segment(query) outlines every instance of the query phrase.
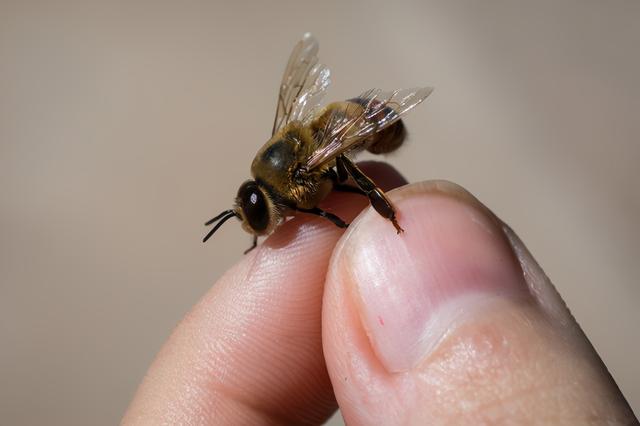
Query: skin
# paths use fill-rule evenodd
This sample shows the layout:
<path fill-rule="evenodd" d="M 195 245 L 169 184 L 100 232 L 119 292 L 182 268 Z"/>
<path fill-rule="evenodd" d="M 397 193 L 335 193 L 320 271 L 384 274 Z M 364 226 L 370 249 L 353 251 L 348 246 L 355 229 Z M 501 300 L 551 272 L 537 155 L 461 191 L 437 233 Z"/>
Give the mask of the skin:
<path fill-rule="evenodd" d="M 339 407 L 348 425 L 396 424 L 639 424 L 599 357 L 546 276 L 513 231 L 462 188 L 447 182 L 430 182 L 408 185 L 389 165 L 366 164 L 362 167 L 384 190 L 399 187 L 387 194 L 396 207 L 405 233 L 398 237 L 391 224 L 367 207 L 345 232 L 321 218 L 301 214 L 285 224 L 219 279 L 205 297 L 185 317 L 154 360 L 123 420 L 123 424 L 321 424 Z M 332 194 L 322 207 L 350 221 L 367 205 L 366 199 L 352 194 Z"/>

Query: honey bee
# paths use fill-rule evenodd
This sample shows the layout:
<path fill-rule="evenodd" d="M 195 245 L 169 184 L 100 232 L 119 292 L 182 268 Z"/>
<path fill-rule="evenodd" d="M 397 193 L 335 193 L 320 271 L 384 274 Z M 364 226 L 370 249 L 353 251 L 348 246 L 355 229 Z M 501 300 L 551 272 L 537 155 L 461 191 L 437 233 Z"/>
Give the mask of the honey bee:
<path fill-rule="evenodd" d="M 426 87 L 385 92 L 375 89 L 368 90 L 356 97 L 342 102 L 334 102 L 321 109 L 320 103 L 330 82 L 330 70 L 318 61 L 319 44 L 313 36 L 305 34 L 292 51 L 281 82 L 271 137 L 258 152 L 251 165 L 252 180 L 245 181 L 238 190 L 234 207 L 207 221 L 205 227 L 217 223 L 203 238 L 204 243 L 232 216 L 240 220 L 245 231 L 253 235 L 252 245 L 245 253 L 256 247 L 258 236 L 268 235 L 289 216 L 298 212 L 321 216 L 342 229 L 349 225 L 337 216 L 317 207 L 332 190 L 358 193 L 367 196 L 374 209 L 393 224 L 397 233 L 404 232 L 397 220 L 394 208 L 383 192 L 352 160 L 353 155 L 363 150 L 376 154 L 388 153 L 398 148 L 404 141 L 406 133 L 401 116 L 423 101 L 433 89 Z M 357 186 L 345 184 L 350 176 Z"/>

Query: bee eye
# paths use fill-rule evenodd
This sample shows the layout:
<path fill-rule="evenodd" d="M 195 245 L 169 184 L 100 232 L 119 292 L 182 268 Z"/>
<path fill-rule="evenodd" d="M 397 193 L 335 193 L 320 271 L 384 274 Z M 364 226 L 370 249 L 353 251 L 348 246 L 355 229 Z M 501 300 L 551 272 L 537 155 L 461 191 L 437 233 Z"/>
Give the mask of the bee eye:
<path fill-rule="evenodd" d="M 267 202 L 263 193 L 254 181 L 248 181 L 241 186 L 238 192 L 238 199 L 244 216 L 253 230 L 260 232 L 265 230 L 269 223 L 269 214 Z"/>

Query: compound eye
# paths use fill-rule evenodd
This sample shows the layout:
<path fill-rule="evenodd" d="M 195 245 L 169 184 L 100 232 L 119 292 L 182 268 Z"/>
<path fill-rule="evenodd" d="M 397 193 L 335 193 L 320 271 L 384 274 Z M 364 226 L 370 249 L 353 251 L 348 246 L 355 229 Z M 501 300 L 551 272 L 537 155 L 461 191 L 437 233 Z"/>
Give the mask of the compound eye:
<path fill-rule="evenodd" d="M 253 230 L 260 232 L 267 229 L 269 222 L 269 215 L 268 206 L 263 193 L 255 182 L 250 181 L 243 184 L 238 191 L 238 195 L 244 216 Z"/>

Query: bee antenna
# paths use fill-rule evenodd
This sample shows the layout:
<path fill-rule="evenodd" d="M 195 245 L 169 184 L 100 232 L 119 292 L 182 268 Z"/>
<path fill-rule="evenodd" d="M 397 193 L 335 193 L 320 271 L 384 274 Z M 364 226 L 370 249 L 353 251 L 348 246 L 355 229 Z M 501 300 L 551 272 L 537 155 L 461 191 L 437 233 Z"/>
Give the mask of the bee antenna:
<path fill-rule="evenodd" d="M 232 210 L 227 210 L 214 218 L 207 222 L 207 225 L 212 223 L 219 219 L 220 220 L 207 235 L 203 238 L 203 243 L 207 241 L 225 222 L 232 217 L 237 217 L 237 214 Z"/>
<path fill-rule="evenodd" d="M 215 217 L 209 220 L 205 223 L 205 227 L 206 226 L 210 225 L 224 216 L 235 212 L 231 209 L 224 211 Z"/>

